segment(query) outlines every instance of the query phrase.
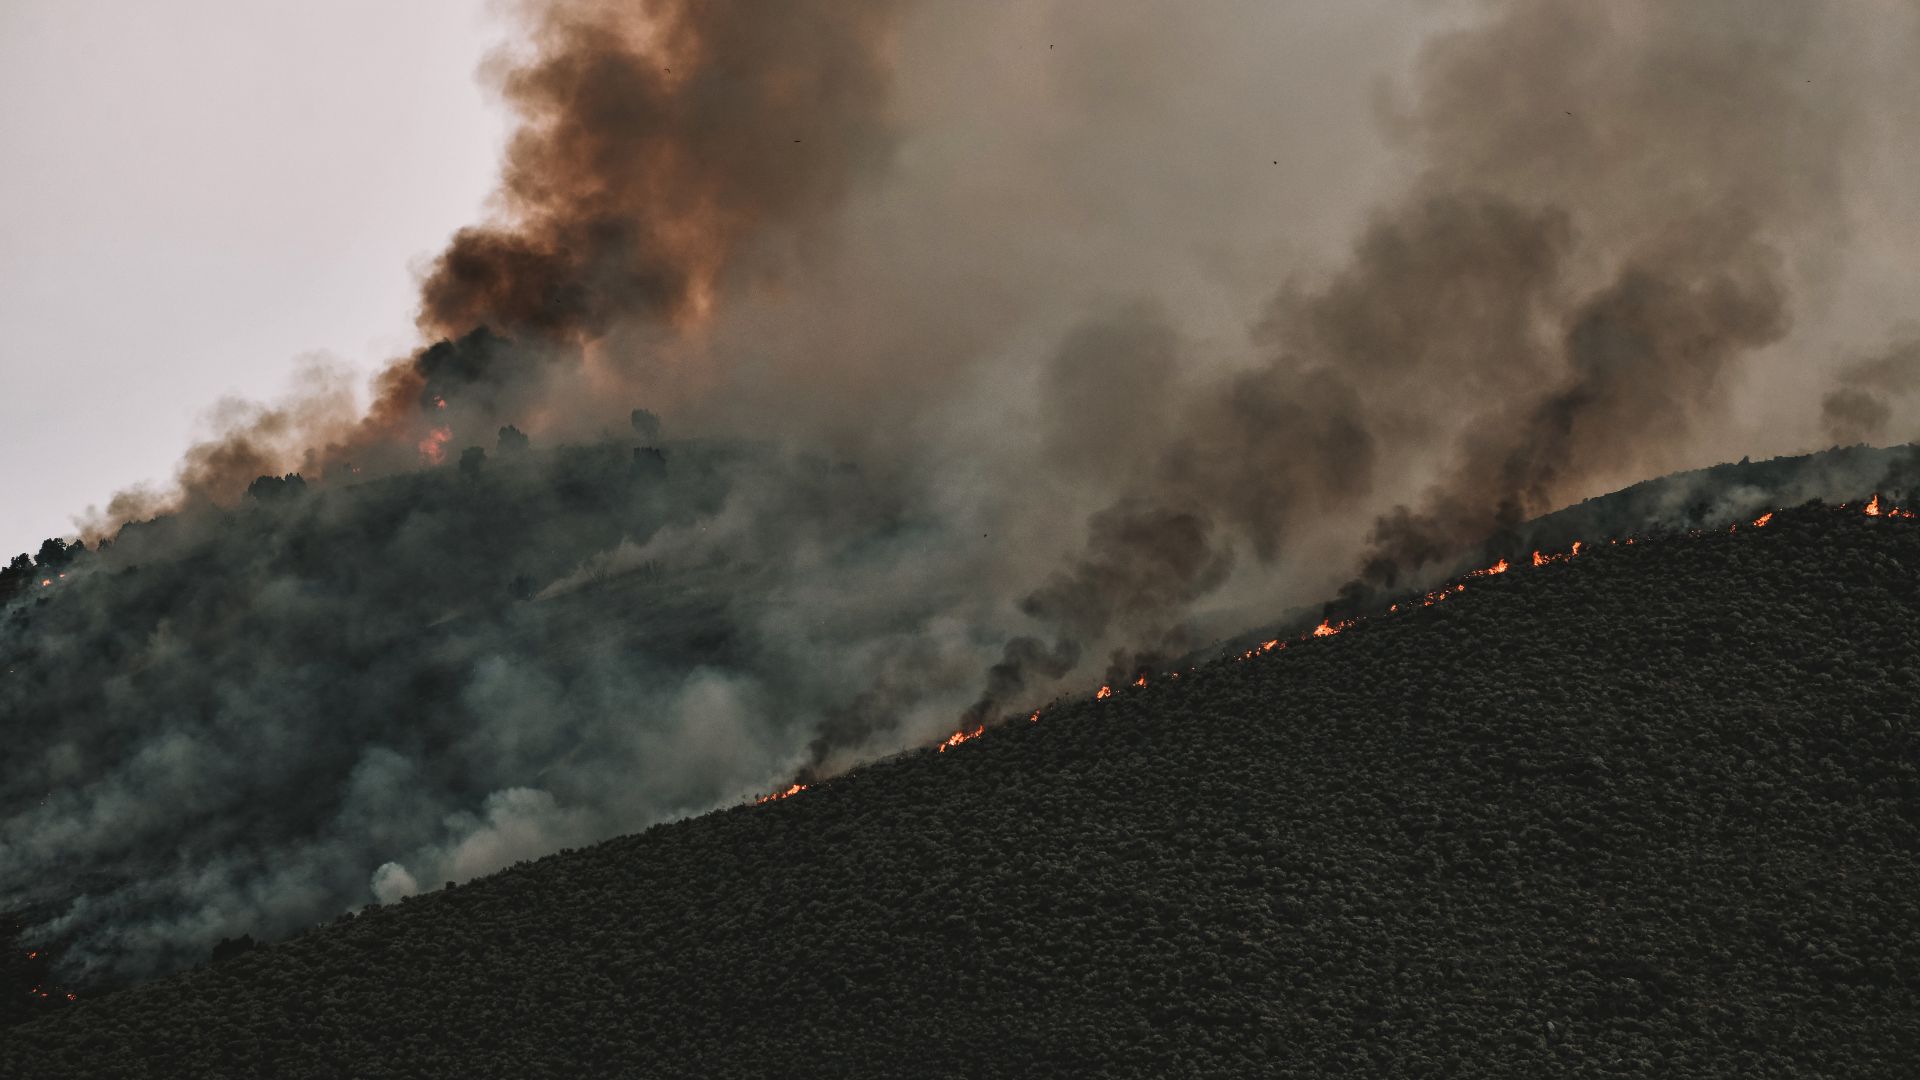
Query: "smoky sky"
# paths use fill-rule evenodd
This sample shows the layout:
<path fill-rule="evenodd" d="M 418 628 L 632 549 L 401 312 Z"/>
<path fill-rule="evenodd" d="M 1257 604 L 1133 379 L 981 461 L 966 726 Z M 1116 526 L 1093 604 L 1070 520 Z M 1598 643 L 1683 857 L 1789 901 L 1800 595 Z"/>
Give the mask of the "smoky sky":
<path fill-rule="evenodd" d="M 1292 608 L 1412 586 L 1529 519 L 1649 475 L 1836 440 L 1912 438 L 1917 385 L 1898 310 L 1881 219 L 1899 208 L 1880 131 L 1914 95 L 1915 19 L 1896 6 L 1508 2 L 1452 5 L 1036 5 L 611 3 L 523 4 L 516 36 L 486 71 L 516 121 L 490 212 L 420 263 L 419 345 L 376 378 L 370 408 L 323 370 L 279 405 L 242 407 L 181 465 L 178 491 L 127 494 L 91 530 L 172 513 L 92 560 L 60 625 L 76 641 L 131 620 L 112 648 L 27 660 L 82 685 L 98 656 L 181 681 L 172 713 L 72 699 L 111 733 L 106 756 L 45 744 L 50 795 L 6 822 L 6 877 L 43 885 L 68 849 L 101 884 L 43 923 L 103 969 L 165 966 L 235 928 L 277 933 L 326 913 L 813 777 L 1177 658 Z M 248 777 L 271 761 L 297 793 L 252 831 L 205 827 L 249 805 Z M 115 813 L 194 791 L 152 827 L 158 857 L 114 840 Z M 246 571 L 197 608 L 187 568 L 232 559 L 242 536 Z M 257 476 L 297 471 L 310 490 L 266 509 L 241 494 Z M 324 678 L 404 639 L 380 679 Z M 1331 98 L 1328 73 L 1358 67 L 1380 78 Z M 629 420 L 636 407 L 662 416 L 664 436 Z"/>

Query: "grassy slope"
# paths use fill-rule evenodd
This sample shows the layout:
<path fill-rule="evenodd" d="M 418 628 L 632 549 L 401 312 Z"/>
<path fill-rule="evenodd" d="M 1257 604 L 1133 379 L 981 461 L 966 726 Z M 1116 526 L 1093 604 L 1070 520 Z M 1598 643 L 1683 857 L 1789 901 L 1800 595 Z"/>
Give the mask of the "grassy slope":
<path fill-rule="evenodd" d="M 0 1037 L 0 1076 L 736 1076 L 1325 1075 L 1345 1069 L 1363 1075 L 1908 1075 L 1920 1040 L 1920 523 L 1807 509 L 1779 514 L 1768 529 L 1600 549 L 1569 563 L 1487 579 L 1446 603 L 1258 659 L 1056 710 L 952 750 L 886 761 L 781 803 L 717 813 L 537 862 L 41 1019 Z"/>

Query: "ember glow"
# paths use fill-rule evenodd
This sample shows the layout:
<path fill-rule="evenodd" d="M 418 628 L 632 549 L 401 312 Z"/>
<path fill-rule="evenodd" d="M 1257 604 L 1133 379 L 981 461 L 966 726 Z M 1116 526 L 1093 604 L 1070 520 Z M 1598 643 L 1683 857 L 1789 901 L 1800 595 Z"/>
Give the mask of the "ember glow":
<path fill-rule="evenodd" d="M 1583 545 L 1581 541 L 1576 540 L 1572 543 L 1570 551 L 1562 553 L 1546 553 L 1536 550 L 1532 553 L 1531 559 L 1533 567 L 1541 567 L 1551 563 L 1566 562 L 1581 555 Z M 1634 542 L 1630 537 L 1626 542 L 1630 544 Z"/>
<path fill-rule="evenodd" d="M 450 428 L 442 426 L 432 429 L 417 445 L 421 459 L 428 464 L 436 465 L 444 463 L 446 444 L 450 442 L 453 436 Z"/>
<path fill-rule="evenodd" d="M 1422 597 L 1421 606 L 1428 607 L 1445 600 L 1450 596 L 1466 591 L 1466 583 L 1457 583 L 1427 593 Z"/>
<path fill-rule="evenodd" d="M 1467 591 L 1467 580 L 1457 580 L 1422 594 L 1419 605 L 1392 603 L 1380 617 L 1430 606 Z M 1336 636 L 1369 621 L 1364 615 L 1336 620 L 1328 618 L 1298 637 L 1301 642 Z M 1574 541 L 1567 552 L 1551 553 L 1536 550 L 1531 553 L 1531 566 L 1536 567 L 1572 561 L 1587 548 L 1582 541 Z M 1262 655 L 1287 649 L 1289 641 L 1272 637 L 1229 658 L 1238 661 L 1247 661 Z M 1866 506 L 1866 515 L 1911 521 L 1920 515 L 1881 503 L 1877 493 Z M 956 731 L 937 745 L 940 753 L 987 734 L 986 724 L 978 724 L 971 729 Z M 1465 579 L 1475 579 L 1506 574 L 1513 570 L 1513 564 L 1503 558 L 1490 566 L 1466 572 Z M 795 783 L 786 790 L 761 797 L 755 801 L 760 804 L 790 797 L 806 789 L 806 785 Z M 1112 685 L 1101 685 L 1093 696 L 1096 701 L 1112 698 L 1115 692 Z M 1752 525 L 1757 528 L 1768 526 L 1776 512 L 1770 511 L 1752 520 Z M 1635 537 L 1607 540 L 1609 546 L 1634 545 Z M 1130 684 L 1139 689 L 1148 685 L 1149 675 L 1143 672 Z M 1027 716 L 1030 723 L 1039 722 L 1042 710 L 1036 709 Z M 1685 535 L 1692 537 L 1704 535 L 1703 530 L 1694 530 Z M 1180 672 L 1168 672 L 1168 679 L 1179 679 Z M 1849 504 L 1840 504 L 1836 509 L 1845 510 Z"/>
<path fill-rule="evenodd" d="M 976 738 L 980 737 L 985 734 L 985 727 L 983 723 L 977 726 L 970 732 L 964 730 L 955 732 L 942 742 L 938 748 L 942 752 Z"/>

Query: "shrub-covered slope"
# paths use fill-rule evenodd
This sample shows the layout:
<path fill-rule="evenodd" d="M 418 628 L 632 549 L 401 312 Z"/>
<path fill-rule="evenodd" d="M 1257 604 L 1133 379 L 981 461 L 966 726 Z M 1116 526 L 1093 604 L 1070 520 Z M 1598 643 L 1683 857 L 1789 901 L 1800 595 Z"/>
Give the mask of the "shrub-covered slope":
<path fill-rule="evenodd" d="M 943 753 L 909 754 L 771 804 L 720 812 L 529 864 L 51 1015 L 4 1033 L 0 1076 L 1178 1076 L 1909 1075 L 1920 1046 L 1920 521 L 1863 518 L 1856 509 L 1781 512 L 1763 529 L 1590 549 L 1578 559 L 1479 580 L 1445 602 L 1252 659 L 1046 711 Z"/>
<path fill-rule="evenodd" d="M 111 547 L 79 553 L 0 609 L 0 911 L 26 915 L 26 941 L 62 953 L 60 977 L 88 987 L 173 972 L 203 959 L 222 937 L 278 938 L 371 900 L 370 876 L 389 860 L 434 883 L 737 800 L 820 737 L 820 711 L 846 704 L 842 688 L 806 646 L 782 633 L 781 592 L 811 583 L 784 560 L 804 549 L 818 575 L 840 581 L 883 549 L 917 550 L 898 514 L 860 474 L 747 443 L 673 443 L 664 456 L 610 440 L 586 445 L 510 450 L 480 464 L 321 485 L 265 477 L 239 508 L 196 507 L 124 530 Z M 703 539 L 737 498 L 791 524 L 770 549 Z M 762 686 L 783 691 L 780 712 L 755 708 Z M 730 751 L 714 752 L 729 720 L 737 731 Z M 611 563 L 605 580 L 567 582 Z M 717 718 L 729 695 L 749 704 Z"/>

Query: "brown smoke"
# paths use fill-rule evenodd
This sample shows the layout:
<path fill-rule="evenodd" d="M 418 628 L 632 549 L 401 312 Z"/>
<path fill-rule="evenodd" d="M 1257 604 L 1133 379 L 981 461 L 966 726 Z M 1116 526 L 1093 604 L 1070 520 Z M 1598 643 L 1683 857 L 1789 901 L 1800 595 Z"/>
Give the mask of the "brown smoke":
<path fill-rule="evenodd" d="M 617 319 L 699 320 L 754 238 L 770 224 L 803 225 L 839 203 L 858 174 L 883 162 L 887 149 L 885 43 L 896 5 L 810 2 L 763 5 L 734 0 L 655 0 L 641 4 L 595 0 L 552 4 L 537 12 L 531 35 L 539 55 L 502 78 L 503 95 L 523 120 L 506 154 L 498 222 L 461 230 L 422 284 L 421 328 L 431 336 L 456 337 L 482 325 L 514 335 L 570 340 L 598 338 Z"/>
<path fill-rule="evenodd" d="M 496 58 L 497 86 L 520 121 L 506 151 L 494 220 L 459 230 L 421 282 L 419 325 L 429 344 L 376 377 L 373 407 L 358 421 L 299 402 L 221 423 L 216 439 L 193 448 L 179 473 L 180 501 L 232 502 L 255 476 L 288 469 L 397 468 L 416 463 L 415 442 L 437 425 L 481 435 L 537 409 L 553 375 L 578 369 L 587 348 L 624 322 L 683 330 L 706 321 L 724 290 L 781 275 L 780 244 L 818 227 L 863 177 L 885 166 L 893 138 L 887 111 L 890 37 L 901 5 L 891 1 L 851 4 L 812 0 L 766 5 L 737 0 L 537 0 L 521 7 L 530 56 Z M 153 499 L 118 502 L 121 512 L 152 511 Z"/>

